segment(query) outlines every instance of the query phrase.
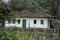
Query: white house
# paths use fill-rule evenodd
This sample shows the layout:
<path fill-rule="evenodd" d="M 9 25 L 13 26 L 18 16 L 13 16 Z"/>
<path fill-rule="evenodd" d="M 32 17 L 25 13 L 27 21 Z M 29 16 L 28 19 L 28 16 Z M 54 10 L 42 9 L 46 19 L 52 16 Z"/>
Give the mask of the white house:
<path fill-rule="evenodd" d="M 26 10 L 22 10 L 24 11 L 21 11 L 17 14 L 21 17 L 20 18 L 16 18 L 16 20 L 13 24 L 13 21 L 10 21 L 10 23 L 7 19 L 5 22 L 5 27 L 14 27 L 27 28 L 50 28 L 51 24 L 51 20 L 52 21 L 54 16 L 52 16 L 46 13 L 36 13 L 30 12 Z"/>

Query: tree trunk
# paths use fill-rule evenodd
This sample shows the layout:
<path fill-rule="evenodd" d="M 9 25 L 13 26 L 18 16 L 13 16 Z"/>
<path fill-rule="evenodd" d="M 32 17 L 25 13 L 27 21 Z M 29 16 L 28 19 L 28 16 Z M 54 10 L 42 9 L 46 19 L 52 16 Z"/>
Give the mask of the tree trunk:
<path fill-rule="evenodd" d="M 4 17 L 1 21 L 1 28 L 4 28 L 5 24 L 5 21 Z"/>

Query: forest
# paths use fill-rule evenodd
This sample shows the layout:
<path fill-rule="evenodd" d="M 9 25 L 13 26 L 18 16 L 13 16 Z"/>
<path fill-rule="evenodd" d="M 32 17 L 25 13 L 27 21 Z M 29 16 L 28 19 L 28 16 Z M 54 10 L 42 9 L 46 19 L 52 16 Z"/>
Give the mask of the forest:
<path fill-rule="evenodd" d="M 41 38 L 37 36 L 38 37 L 38 39 L 35 39 L 33 38 L 34 35 L 33 34 L 34 34 L 34 32 L 31 32 L 30 37 L 28 33 L 30 33 L 30 32 L 26 32 L 26 34 L 24 34 L 25 33 L 25 31 L 23 30 L 21 32 L 23 32 L 23 34 L 22 33 L 20 33 L 21 35 L 18 35 L 16 36 L 16 34 L 18 34 L 17 32 L 18 32 L 17 30 L 14 31 L 14 30 L 13 31 L 7 31 L 5 29 L 2 28 L 4 27 L 4 22 L 5 22 L 5 19 L 9 19 L 12 18 L 15 19 L 16 17 L 18 17 L 18 14 L 17 13 L 22 10 L 27 10 L 33 12 L 39 13 L 39 12 L 45 12 L 45 13 L 48 13 L 50 14 L 57 17 L 56 18 L 57 20 L 60 20 L 60 0 L 9 0 L 8 2 L 5 2 L 5 1 L 0 0 L 0 24 L 1 26 L 0 26 L 0 40 L 45 40 L 42 38 L 44 35 L 42 35 L 42 32 L 41 33 L 42 36 L 41 36 Z M 56 39 L 54 38 L 54 39 L 50 39 L 50 40 L 60 40 L 56 37 Z M 26 36 L 26 39 L 25 36 L 22 36 L 24 34 L 24 35 L 28 35 L 28 36 Z M 32 37 L 31 35 L 33 35 Z M 28 39 L 29 37 L 30 39 Z M 49 34 L 49 33 L 46 33 Z M 3 29 L 3 30 L 2 29 Z M 24 32 L 23 32 L 24 31 Z M 52 33 L 52 32 L 51 32 Z M 40 34 L 40 33 L 39 33 Z M 20 37 L 20 38 L 19 38 Z M 25 39 L 24 39 L 25 38 Z"/>

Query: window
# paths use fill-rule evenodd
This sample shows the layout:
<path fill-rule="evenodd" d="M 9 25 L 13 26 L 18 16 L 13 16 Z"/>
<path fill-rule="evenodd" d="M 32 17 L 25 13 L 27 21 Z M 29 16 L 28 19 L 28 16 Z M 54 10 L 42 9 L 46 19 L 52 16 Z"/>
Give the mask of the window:
<path fill-rule="evenodd" d="M 10 21 L 7 22 L 10 23 Z"/>
<path fill-rule="evenodd" d="M 20 23 L 20 19 L 18 19 L 18 23 Z"/>
<path fill-rule="evenodd" d="M 8 19 L 8 23 L 11 23 L 11 19 Z"/>
<path fill-rule="evenodd" d="M 34 20 L 34 24 L 36 24 L 36 20 Z"/>
<path fill-rule="evenodd" d="M 44 24 L 44 20 L 41 20 L 41 24 Z"/>
<path fill-rule="evenodd" d="M 14 19 L 8 19 L 8 23 L 15 23 L 16 20 Z"/>
<path fill-rule="evenodd" d="M 13 20 L 13 22 L 14 24 L 16 20 Z"/>

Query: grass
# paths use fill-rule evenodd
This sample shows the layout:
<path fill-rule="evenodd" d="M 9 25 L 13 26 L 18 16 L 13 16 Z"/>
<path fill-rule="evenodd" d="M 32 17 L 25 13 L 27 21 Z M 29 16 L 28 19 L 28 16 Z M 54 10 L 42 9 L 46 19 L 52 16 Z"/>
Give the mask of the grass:
<path fill-rule="evenodd" d="M 9 40 L 45 40 L 46 37 L 46 39 L 57 40 L 57 37 L 54 37 L 53 39 L 53 31 L 52 30 L 48 31 L 45 32 L 45 34 L 43 30 L 41 30 L 36 32 L 34 31 L 30 31 L 26 30 L 28 31 L 23 30 L 19 31 L 15 30 L 0 30 L 0 39 L 2 39 L 2 37 L 7 37 L 4 39 Z"/>

